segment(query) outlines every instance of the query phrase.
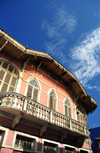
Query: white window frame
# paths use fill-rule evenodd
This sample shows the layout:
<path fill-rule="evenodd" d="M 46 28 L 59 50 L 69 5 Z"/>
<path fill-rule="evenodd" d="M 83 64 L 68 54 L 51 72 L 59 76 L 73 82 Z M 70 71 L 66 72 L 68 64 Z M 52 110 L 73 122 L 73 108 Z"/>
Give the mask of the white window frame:
<path fill-rule="evenodd" d="M 17 71 L 18 72 L 18 76 L 14 75 L 14 73 L 8 72 L 13 75 L 11 75 L 9 83 L 5 83 L 8 84 L 7 91 L 6 92 L 8 91 L 10 85 L 11 86 L 10 82 L 11 82 L 11 79 L 13 78 L 13 76 L 15 76 L 16 79 L 16 83 L 14 88 L 14 91 L 13 92 L 15 92 L 17 88 L 18 80 L 19 79 L 19 70 L 18 67 L 11 61 L 2 57 L 0 57 L 0 60 L 1 62 L 5 62 L 12 66 L 13 68 L 15 68 Z M 4 70 L 4 71 L 7 70 L 7 72 L 5 72 L 3 80 L 0 86 L 0 92 L 4 83 L 5 77 L 8 71 L 8 68 L 6 69 L 4 68 L 1 69 L 1 70 Z M 7 66 L 8 67 L 8 66 Z"/>
<path fill-rule="evenodd" d="M 37 79 L 34 75 L 33 77 L 29 77 L 26 82 L 26 86 L 24 96 L 27 96 L 28 87 L 29 83 L 29 81 L 33 80 L 37 80 L 36 81 L 39 87 L 38 89 L 38 93 L 37 102 L 40 102 L 40 98 L 41 90 L 40 81 L 39 83 L 38 77 Z"/>
<path fill-rule="evenodd" d="M 77 116 L 77 112 L 78 112 L 84 116 L 86 117 L 86 123 L 80 120 L 79 121 L 80 123 L 87 124 L 87 118 L 86 111 L 84 107 L 80 105 L 77 105 L 76 108 L 76 118 Z M 77 110 L 77 106 L 78 106 L 83 110 L 84 114 L 80 111 Z M 78 117 L 77 120 L 78 122 Z M 80 117 L 80 116 L 79 115 L 79 117 Z"/>
<path fill-rule="evenodd" d="M 44 139 L 42 139 L 42 152 L 44 152 L 44 142 L 51 143 L 55 145 L 57 145 L 58 149 L 58 152 L 56 153 L 60 153 L 60 143 L 55 142 L 55 141 Z"/>
<path fill-rule="evenodd" d="M 67 98 L 70 103 L 71 113 L 71 119 L 73 119 L 73 111 L 72 104 L 69 98 L 67 97 L 65 97 L 63 102 L 63 106 L 64 114 L 65 116 L 65 102 Z M 69 107 L 68 105 L 67 107 Z"/>
<path fill-rule="evenodd" d="M 74 150 L 73 153 L 76 153 L 76 148 L 73 146 L 65 144 L 63 144 L 63 153 L 65 153 L 65 147 L 66 147 L 70 148 Z"/>
<path fill-rule="evenodd" d="M 32 136 L 30 134 L 26 134 L 21 132 L 15 131 L 14 135 L 13 140 L 12 146 L 14 150 L 18 150 L 23 151 L 22 149 L 18 149 L 14 147 L 17 135 L 24 136 L 22 137 L 27 137 L 35 140 L 35 147 L 34 152 L 38 151 L 37 150 L 37 147 L 38 137 Z M 34 151 L 30 151 L 28 152 L 32 152 Z"/>
<path fill-rule="evenodd" d="M 49 99 L 50 101 L 49 97 L 50 99 L 50 94 L 52 90 L 54 91 L 56 98 L 56 107 L 55 111 L 58 111 L 58 97 L 56 92 L 54 88 L 50 88 L 48 92 L 48 98 L 47 96 L 48 101 L 47 102 L 47 106 L 49 109 Z"/>

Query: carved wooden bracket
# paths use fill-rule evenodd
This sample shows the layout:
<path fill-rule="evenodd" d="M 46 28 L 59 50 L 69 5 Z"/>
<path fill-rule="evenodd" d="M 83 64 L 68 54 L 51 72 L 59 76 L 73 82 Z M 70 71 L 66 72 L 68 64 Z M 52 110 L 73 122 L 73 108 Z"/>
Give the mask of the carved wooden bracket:
<path fill-rule="evenodd" d="M 30 59 L 31 59 L 32 56 L 31 56 L 23 62 L 22 67 L 22 72 L 25 68 L 25 67 Z"/>
<path fill-rule="evenodd" d="M 61 138 L 61 142 L 63 142 L 63 140 L 67 138 L 68 132 L 69 131 L 66 131 L 62 133 Z"/>
<path fill-rule="evenodd" d="M 40 136 L 42 136 L 46 131 L 48 127 L 48 124 L 46 124 L 42 126 L 40 130 Z"/>
<path fill-rule="evenodd" d="M 79 93 L 75 95 L 74 100 L 75 98 L 75 101 L 76 103 L 78 99 L 82 92 L 79 92 Z"/>
<path fill-rule="evenodd" d="M 36 68 L 36 73 L 37 73 L 39 69 L 43 62 L 43 59 L 38 65 Z"/>
<path fill-rule="evenodd" d="M 8 39 L 0 49 L 0 51 L 3 49 L 8 42 Z"/>
<path fill-rule="evenodd" d="M 13 129 L 16 125 L 16 123 L 17 125 L 22 117 L 22 114 L 20 113 L 19 115 L 14 118 L 12 123 L 12 127 Z"/>

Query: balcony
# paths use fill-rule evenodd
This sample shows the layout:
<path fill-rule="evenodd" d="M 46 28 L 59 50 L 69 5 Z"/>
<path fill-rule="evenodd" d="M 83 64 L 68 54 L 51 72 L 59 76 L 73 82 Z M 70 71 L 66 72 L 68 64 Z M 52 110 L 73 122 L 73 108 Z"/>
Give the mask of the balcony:
<path fill-rule="evenodd" d="M 83 144 L 84 140 L 88 138 L 89 137 L 89 133 L 87 125 L 83 124 L 64 115 L 53 110 L 52 110 L 49 108 L 28 98 L 27 97 L 17 93 L 13 92 L 6 92 L 4 93 L 0 93 L 0 111 L 5 112 L 10 114 L 15 117 L 14 118 L 12 124 L 12 128 L 18 124 L 20 120 L 24 119 L 32 122 L 35 124 L 40 125 L 37 127 L 41 127 L 40 130 L 40 135 L 41 137 L 48 128 L 50 132 L 51 131 L 55 131 L 55 133 L 60 133 L 61 135 L 61 143 L 68 136 L 74 138 L 76 141 L 77 139 L 77 147 L 81 147 Z"/>

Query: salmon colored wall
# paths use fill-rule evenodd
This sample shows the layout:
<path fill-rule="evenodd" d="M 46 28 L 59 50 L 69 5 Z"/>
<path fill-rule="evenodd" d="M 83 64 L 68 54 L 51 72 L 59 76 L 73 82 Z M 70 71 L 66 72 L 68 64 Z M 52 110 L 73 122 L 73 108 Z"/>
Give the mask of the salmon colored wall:
<path fill-rule="evenodd" d="M 24 95 L 25 93 L 26 85 L 25 81 L 22 80 L 21 84 L 20 93 L 20 94 Z"/>
<path fill-rule="evenodd" d="M 66 92 L 66 88 L 64 89 L 61 84 L 63 84 L 63 86 L 66 86 L 62 83 L 59 80 L 60 84 L 55 81 L 51 78 L 40 71 L 40 69 L 36 74 L 36 70 L 32 65 L 28 64 L 27 64 L 25 68 L 25 70 L 29 72 L 30 73 L 28 73 L 24 71 L 22 83 L 21 81 L 20 95 L 21 94 L 25 95 L 26 86 L 26 82 L 29 77 L 32 77 L 32 75 L 41 80 L 43 81 L 39 81 L 41 88 L 42 92 L 41 90 L 40 99 L 40 103 L 46 106 L 49 104 L 47 104 L 48 100 L 48 96 L 47 95 L 49 91 L 51 88 L 51 87 L 55 89 L 56 90 L 57 90 L 56 92 L 58 100 L 58 104 L 57 108 L 58 112 L 62 113 L 62 114 L 64 113 L 63 104 L 65 97 L 65 96 L 71 99 L 73 99 L 73 95 L 72 93 L 68 91 L 69 92 Z M 21 62 L 17 62 L 12 59 L 11 58 L 6 56 L 7 55 L 3 55 L 3 53 L 0 53 L 0 56 L 4 57 L 10 60 L 16 64 L 21 71 Z M 70 99 L 73 108 L 75 107 L 74 102 L 71 100 Z M 73 117 L 75 120 L 75 110 L 73 110 Z M 63 94 L 58 93 L 61 92 Z M 57 92 L 58 90 L 59 92 Z M 46 83 L 43 83 L 44 82 Z"/>
<path fill-rule="evenodd" d="M 41 87 L 42 90 L 48 93 L 48 92 L 50 89 L 50 87 L 45 84 L 44 83 L 40 81 Z"/>
<path fill-rule="evenodd" d="M 43 92 L 41 92 L 40 95 L 40 103 L 46 106 L 47 106 L 47 94 Z"/>
<path fill-rule="evenodd" d="M 9 130 L 6 142 L 6 145 L 12 146 L 13 139 L 14 133 L 14 131 Z"/>
<path fill-rule="evenodd" d="M 59 109 L 57 109 L 59 113 L 60 113 L 64 114 L 63 105 L 63 103 L 58 100 L 58 104 L 57 108 Z"/>
<path fill-rule="evenodd" d="M 84 143 L 82 147 L 83 148 L 89 149 L 89 144 Z"/>
<path fill-rule="evenodd" d="M 36 72 L 35 68 L 28 64 L 27 65 L 25 69 L 30 73 L 29 75 L 26 71 L 25 73 L 24 71 L 23 78 L 26 82 L 28 78 L 31 77 L 32 77 L 32 75 L 39 79 L 40 87 L 41 85 L 41 90 L 43 90 L 44 92 L 41 91 L 40 98 L 40 103 L 46 106 L 49 104 L 47 104 L 48 100 L 47 98 L 49 97 L 47 95 L 49 91 L 51 88 L 51 87 L 59 91 L 59 92 L 56 91 L 57 96 L 58 100 L 58 104 L 57 108 L 58 112 L 62 113 L 63 115 L 64 111 L 63 108 L 63 104 L 65 97 L 64 95 L 66 95 L 66 97 L 71 98 L 69 99 L 73 98 L 73 97 L 72 93 L 68 92 L 66 92 L 66 90 L 59 84 L 49 77 L 47 76 L 39 70 L 36 74 Z M 74 103 L 71 99 L 71 104 L 74 109 Z M 73 115 L 75 119 L 75 111 L 73 111 Z M 60 92 L 63 94 L 58 93 Z M 45 92 L 47 93 L 44 93 Z"/>
<path fill-rule="evenodd" d="M 13 150 L 11 149 L 5 148 L 1 148 L 0 151 L 0 153 L 13 153 Z"/>

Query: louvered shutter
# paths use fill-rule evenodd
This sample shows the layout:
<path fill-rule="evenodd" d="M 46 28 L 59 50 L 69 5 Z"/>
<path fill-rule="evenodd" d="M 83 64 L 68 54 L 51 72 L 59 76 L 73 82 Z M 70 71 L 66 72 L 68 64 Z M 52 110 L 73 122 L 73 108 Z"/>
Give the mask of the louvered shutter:
<path fill-rule="evenodd" d="M 85 114 L 84 116 L 84 121 L 86 125 L 87 123 L 87 119 Z"/>
<path fill-rule="evenodd" d="M 67 106 L 65 104 L 65 116 L 67 116 Z"/>
<path fill-rule="evenodd" d="M 79 112 L 77 112 L 77 119 L 79 122 Z"/>
<path fill-rule="evenodd" d="M 38 89 L 36 88 L 34 88 L 33 100 L 36 101 L 37 101 L 38 95 Z"/>
<path fill-rule="evenodd" d="M 31 98 L 32 94 L 32 86 L 30 85 L 28 85 L 27 97 Z"/>
<path fill-rule="evenodd" d="M 56 110 L 56 100 L 53 96 L 53 110 Z"/>
<path fill-rule="evenodd" d="M 50 109 L 53 109 L 53 97 L 51 96 L 50 95 L 49 104 Z"/>
<path fill-rule="evenodd" d="M 71 108 L 69 106 L 69 116 L 71 119 Z"/>

